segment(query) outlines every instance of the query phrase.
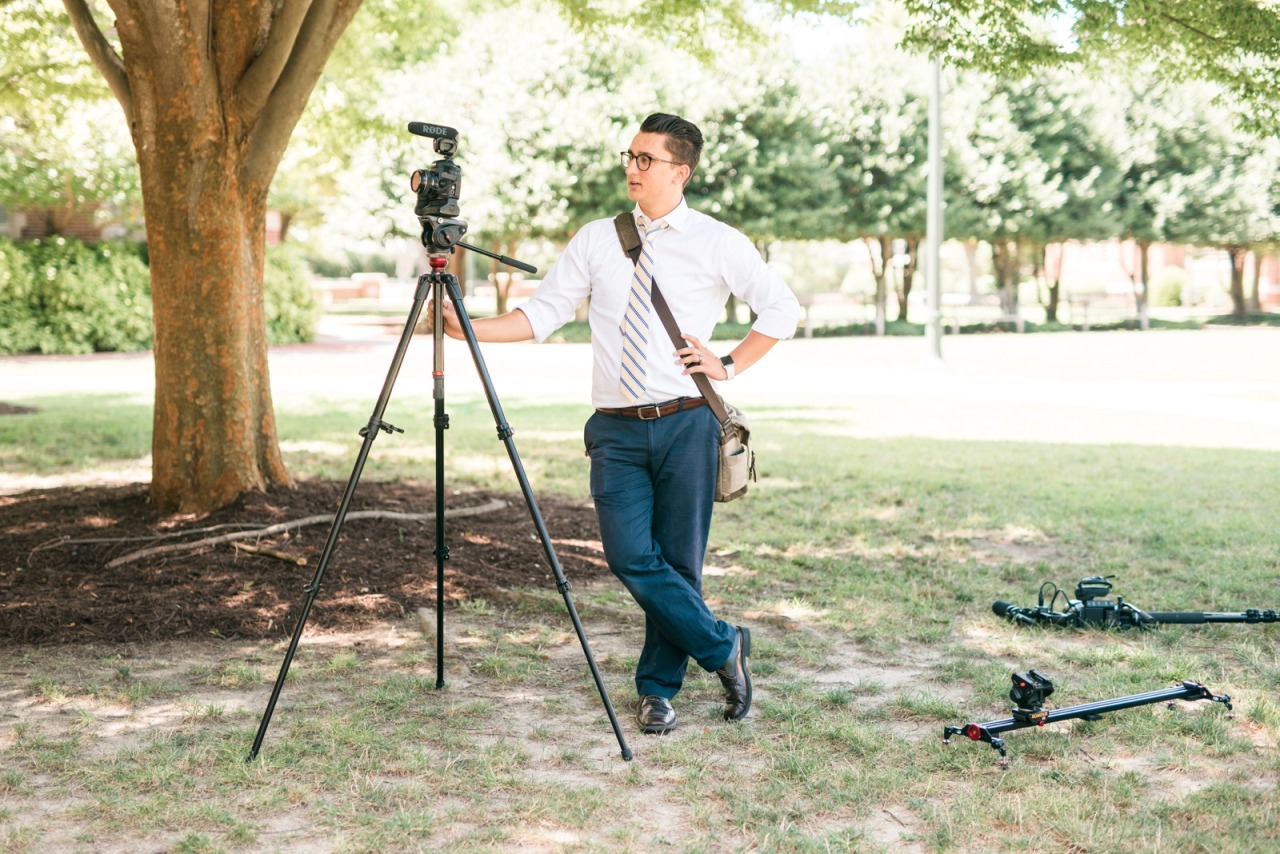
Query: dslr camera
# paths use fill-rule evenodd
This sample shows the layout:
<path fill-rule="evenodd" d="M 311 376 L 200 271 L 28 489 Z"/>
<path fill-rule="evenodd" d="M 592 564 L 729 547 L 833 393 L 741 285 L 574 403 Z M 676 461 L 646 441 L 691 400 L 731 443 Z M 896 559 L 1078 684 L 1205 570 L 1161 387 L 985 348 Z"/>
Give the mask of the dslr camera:
<path fill-rule="evenodd" d="M 429 254 L 442 254 L 452 251 L 452 247 L 460 241 L 467 231 L 467 223 L 459 218 L 462 170 L 452 159 L 458 147 L 458 132 L 454 128 L 422 122 L 410 122 L 407 129 L 413 134 L 432 138 L 434 151 L 442 157 L 428 168 L 412 171 L 410 178 L 410 187 L 416 194 L 415 212 L 423 226 L 422 242 Z"/>

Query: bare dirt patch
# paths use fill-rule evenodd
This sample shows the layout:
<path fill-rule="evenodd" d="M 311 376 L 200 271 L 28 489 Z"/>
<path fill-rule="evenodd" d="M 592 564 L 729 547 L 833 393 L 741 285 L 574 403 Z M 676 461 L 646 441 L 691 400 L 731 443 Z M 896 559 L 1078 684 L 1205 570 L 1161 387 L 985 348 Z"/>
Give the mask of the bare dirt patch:
<path fill-rule="evenodd" d="M 247 495 L 230 507 L 202 516 L 163 516 L 149 507 L 144 484 L 37 490 L 0 497 L 0 643 L 48 644 L 157 641 L 215 636 L 234 639 L 277 638 L 288 633 L 297 619 L 329 533 L 327 522 L 245 542 L 258 551 L 250 552 L 226 543 L 185 552 L 161 554 L 105 568 L 109 561 L 149 546 L 195 540 L 244 526 L 259 528 L 336 511 L 346 483 L 305 481 L 294 488 Z M 397 619 L 436 602 L 435 521 L 347 520 L 307 624 L 308 632 L 351 631 L 388 619 Z M 453 603 L 488 591 L 532 584 L 555 589 L 554 575 L 522 496 L 474 492 L 446 497 L 445 601 Z M 577 581 L 607 576 L 594 509 L 587 503 L 540 497 L 538 504 L 565 576 Z M 361 482 L 350 509 L 430 514 L 436 505 L 433 486 L 409 482 Z M 450 513 L 495 502 L 503 502 L 502 509 L 450 519 Z"/>

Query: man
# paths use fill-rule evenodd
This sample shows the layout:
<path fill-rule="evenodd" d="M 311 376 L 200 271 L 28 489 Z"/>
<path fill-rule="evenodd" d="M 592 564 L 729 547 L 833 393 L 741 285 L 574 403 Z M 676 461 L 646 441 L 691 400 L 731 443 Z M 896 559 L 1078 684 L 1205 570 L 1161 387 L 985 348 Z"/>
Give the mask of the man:
<path fill-rule="evenodd" d="M 477 340 L 488 342 L 543 340 L 574 316 L 575 308 L 589 296 L 594 364 L 592 401 L 596 409 L 583 431 L 591 465 L 590 482 L 607 562 L 647 615 L 645 639 L 634 679 L 639 698 L 637 719 L 643 733 L 665 733 L 677 725 L 671 701 L 680 690 L 689 658 L 718 675 L 725 689 L 724 719 L 737 721 L 747 715 L 752 701 L 749 630 L 716 619 L 702 598 L 701 581 L 718 467 L 719 424 L 690 376 L 697 372 L 722 382 L 751 367 L 779 341 L 794 334 L 801 312 L 796 298 L 741 232 L 687 207 L 683 191 L 699 161 L 703 138 L 697 126 L 675 115 L 649 115 L 621 159 L 644 248 L 635 266 L 622 249 L 611 218 L 590 222 L 577 233 L 529 301 L 504 315 L 472 322 Z M 725 358 L 718 358 L 706 345 L 731 293 L 746 301 L 758 316 L 751 331 Z M 653 281 L 668 302 L 686 345 L 675 350 L 649 299 Z M 443 307 L 447 335 L 464 337 L 452 305 Z"/>

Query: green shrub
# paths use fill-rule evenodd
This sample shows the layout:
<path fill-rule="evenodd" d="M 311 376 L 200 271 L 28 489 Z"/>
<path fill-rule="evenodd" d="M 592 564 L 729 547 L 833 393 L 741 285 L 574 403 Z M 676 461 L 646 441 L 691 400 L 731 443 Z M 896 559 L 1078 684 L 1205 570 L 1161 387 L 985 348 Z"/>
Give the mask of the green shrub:
<path fill-rule="evenodd" d="M 34 350 L 40 323 L 32 305 L 31 294 L 34 277 L 27 254 L 20 249 L 18 245 L 7 239 L 0 239 L 0 353 L 12 354 Z"/>
<path fill-rule="evenodd" d="M 152 328 L 149 272 L 136 247 L 121 243 L 85 244 L 79 241 L 60 237 L 17 244 L 6 241 L 0 252 L 5 273 L 0 273 L 0 352 L 81 353 L 146 349 L 152 342 Z"/>
<path fill-rule="evenodd" d="M 311 270 L 298 251 L 287 245 L 268 247 L 264 272 L 264 301 L 268 344 L 306 343 L 314 340 L 317 322 L 323 310 L 314 295 Z"/>
<path fill-rule="evenodd" d="M 0 353 L 82 354 L 98 351 L 130 351 L 150 348 L 153 334 L 150 283 L 144 245 L 112 242 L 89 245 L 66 237 L 16 243 L 0 238 Z M 292 247 L 268 247 L 264 275 L 264 302 L 269 344 L 313 341 L 321 308 L 313 294 L 310 269 Z"/>
<path fill-rule="evenodd" d="M 1183 268 L 1175 266 L 1164 266 L 1151 277 L 1149 284 L 1152 305 L 1158 307 L 1175 307 L 1183 305 L 1183 294 L 1189 277 Z"/>

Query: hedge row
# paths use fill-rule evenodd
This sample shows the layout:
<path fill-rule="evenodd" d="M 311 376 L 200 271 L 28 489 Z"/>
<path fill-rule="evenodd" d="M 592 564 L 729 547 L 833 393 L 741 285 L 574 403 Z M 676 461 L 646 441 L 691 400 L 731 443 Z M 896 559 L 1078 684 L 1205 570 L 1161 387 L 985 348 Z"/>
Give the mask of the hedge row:
<path fill-rule="evenodd" d="M 151 348 L 153 331 L 150 280 L 144 245 L 118 242 L 87 244 L 67 237 L 18 242 L 0 239 L 0 353 L 79 354 L 104 351 L 133 351 Z M 320 310 L 311 288 L 311 271 L 294 251 L 286 247 L 268 247 L 265 277 L 265 301 L 268 342 L 274 344 L 312 341 Z"/>

